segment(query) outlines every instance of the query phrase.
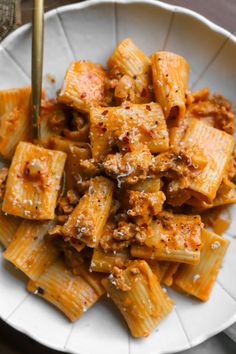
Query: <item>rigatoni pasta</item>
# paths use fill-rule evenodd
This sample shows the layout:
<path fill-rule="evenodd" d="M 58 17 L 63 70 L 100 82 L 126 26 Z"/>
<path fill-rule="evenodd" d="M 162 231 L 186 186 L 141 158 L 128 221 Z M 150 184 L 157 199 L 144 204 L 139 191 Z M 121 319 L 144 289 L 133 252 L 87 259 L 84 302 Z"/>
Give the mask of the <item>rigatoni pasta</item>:
<path fill-rule="evenodd" d="M 193 146 L 199 148 L 205 156 L 207 160 L 206 166 L 202 171 L 190 176 L 189 189 L 197 194 L 201 194 L 203 199 L 205 198 L 210 201 L 214 199 L 222 181 L 224 174 L 229 162 L 234 146 L 234 140 L 232 136 L 215 128 L 211 127 L 196 119 L 191 119 L 186 132 L 181 142 L 181 146 L 189 148 Z"/>
<path fill-rule="evenodd" d="M 31 96 L 31 87 L 25 87 L 23 88 L 13 89 L 0 91 L 0 152 L 1 156 L 7 159 L 11 159 L 14 153 L 15 149 L 17 145 L 20 141 L 31 141 L 32 136 L 31 133 L 32 130 L 30 113 L 31 114 L 30 102 Z"/>
<path fill-rule="evenodd" d="M 73 238 L 78 239 L 86 244 L 90 247 L 94 247 L 98 246 L 101 235 L 105 224 L 108 218 L 111 205 L 113 191 L 114 187 L 112 182 L 107 179 L 103 177 L 95 177 L 91 182 L 89 187 L 87 191 L 81 199 L 76 207 L 63 227 L 62 231 L 65 238 Z"/>
<path fill-rule="evenodd" d="M 53 224 L 52 222 L 36 222 L 25 220 L 24 219 L 16 231 L 14 237 L 12 241 L 8 246 L 4 253 L 4 258 L 11 262 L 19 269 L 27 275 L 30 279 L 35 280 L 39 277 L 58 256 L 60 251 L 53 243 L 53 241 L 47 238 L 47 232 Z"/>
<path fill-rule="evenodd" d="M 110 70 L 110 76 L 115 79 L 119 80 L 114 93 L 115 98 L 120 102 L 127 100 L 136 103 L 146 103 L 151 102 L 152 98 L 151 81 L 151 70 L 150 61 L 149 57 L 144 54 L 135 44 L 129 37 L 120 42 L 114 52 L 108 60 L 108 66 Z"/>
<path fill-rule="evenodd" d="M 202 226 L 200 217 L 195 215 L 174 215 L 164 212 L 159 216 L 157 220 L 152 222 L 152 232 L 146 238 L 143 245 L 133 245 L 131 248 L 131 256 L 144 259 L 152 259 L 185 263 L 196 264 L 200 261 L 201 237 L 201 230 Z"/>
<path fill-rule="evenodd" d="M 83 112 L 89 112 L 91 106 L 96 105 L 106 104 L 106 99 L 105 95 L 107 75 L 105 70 L 103 69 L 101 65 L 94 64 L 88 61 L 77 61 L 72 63 L 67 71 L 64 82 L 63 86 L 58 98 L 59 102 L 61 102 L 73 107 Z"/>
<path fill-rule="evenodd" d="M 7 161 L 0 170 L 0 241 L 6 249 L 3 256 L 29 277 L 28 290 L 50 302 L 59 309 L 72 321 L 77 320 L 107 292 L 108 301 L 113 301 L 124 317 L 132 335 L 136 337 L 147 337 L 172 310 L 174 304 L 163 285 L 206 302 L 209 297 L 230 241 L 222 237 L 231 220 L 225 206 L 236 202 L 236 152 L 234 148 L 234 115 L 231 103 L 219 94 L 211 94 L 207 87 L 191 93 L 188 87 L 189 65 L 186 59 L 174 53 L 156 50 L 149 58 L 130 38 L 126 38 L 120 42 L 108 59 L 108 69 L 87 60 L 77 60 L 70 64 L 61 89 L 54 100 L 42 99 L 40 117 L 40 137 L 36 144 L 31 142 L 30 106 L 30 88 L 24 88 L 0 91 L 0 153 Z"/>
<path fill-rule="evenodd" d="M 90 116 L 90 134 L 92 153 L 93 157 L 98 159 L 104 157 L 107 153 L 111 152 L 114 145 L 118 145 L 123 151 L 134 149 L 140 144 L 147 146 L 152 153 L 156 153 L 168 150 L 169 144 L 169 138 L 165 120 L 161 106 L 155 103 L 145 104 L 127 104 L 126 105 L 117 107 L 111 107 L 105 108 L 99 107 L 91 109 Z"/>
<path fill-rule="evenodd" d="M 113 253 L 114 252 L 104 252 L 101 248 L 97 248 L 93 250 L 93 255 L 91 259 L 90 270 L 92 271 L 104 273 L 108 273 L 112 272 L 113 268 L 116 267 L 123 268 L 128 264 L 130 260 L 130 256 L 128 250 L 124 250 Z"/>
<path fill-rule="evenodd" d="M 9 244 L 13 241 L 15 234 L 15 233 L 21 222 L 21 219 L 10 215 L 5 215 L 0 209 L 0 242 L 5 248 L 9 246 Z"/>
<path fill-rule="evenodd" d="M 180 265 L 179 269 L 177 273 L 174 278 L 174 282 L 181 290 L 190 294 L 198 298 L 203 301 L 206 301 L 209 297 L 211 290 L 223 260 L 226 251 L 229 245 L 229 241 L 203 228 L 202 235 L 203 245 L 201 253 L 201 259 L 198 265 L 193 266 L 189 265 Z"/>
<path fill-rule="evenodd" d="M 180 263 L 171 262 L 167 262 L 167 267 L 162 276 L 161 281 L 164 285 L 171 287 L 173 283 L 173 280 L 174 276 L 177 271 L 179 267 Z"/>
<path fill-rule="evenodd" d="M 2 209 L 3 211 L 12 215 L 19 216 L 28 219 L 42 220 L 47 219 L 53 219 L 56 205 L 58 192 L 60 188 L 60 183 L 66 159 L 65 153 L 58 151 L 53 151 L 42 148 L 29 143 L 20 142 L 17 147 L 9 172 L 6 186 L 6 190 L 3 202 Z"/>
<path fill-rule="evenodd" d="M 66 267 L 63 260 L 58 260 L 49 267 L 45 273 L 44 273 L 35 281 L 30 280 L 27 287 L 30 292 L 40 296 L 48 301 L 58 308 L 72 321 L 76 320 L 96 302 L 103 293 L 102 287 L 100 287 L 99 292 L 90 285 L 83 276 L 75 275 L 69 270 Z"/>
<path fill-rule="evenodd" d="M 169 123 L 173 125 L 173 122 L 178 125 L 184 117 L 186 109 L 185 100 L 185 94 L 188 86 L 189 66 L 186 60 L 182 57 L 173 53 L 167 52 L 157 52 L 152 55 L 152 69 L 154 90 L 156 101 L 162 105 L 165 116 L 169 121 Z"/>
<path fill-rule="evenodd" d="M 117 268 L 113 271 L 109 277 L 104 279 L 102 283 L 114 302 L 118 307 L 125 319 L 133 336 L 136 337 L 148 336 L 157 325 L 171 310 L 173 305 L 173 301 L 168 296 L 162 289 L 156 277 L 152 272 L 146 261 L 134 261 L 124 270 Z"/>

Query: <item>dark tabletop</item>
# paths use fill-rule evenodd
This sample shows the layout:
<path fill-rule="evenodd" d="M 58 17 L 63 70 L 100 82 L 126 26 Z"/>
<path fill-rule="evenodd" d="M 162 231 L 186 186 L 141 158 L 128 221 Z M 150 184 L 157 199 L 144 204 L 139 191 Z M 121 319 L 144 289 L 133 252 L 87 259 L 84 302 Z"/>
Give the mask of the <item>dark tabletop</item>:
<path fill-rule="evenodd" d="M 186 7 L 196 11 L 207 17 L 211 20 L 232 32 L 236 33 L 236 0 L 169 0 L 164 2 Z M 51 350 L 41 345 L 24 335 L 16 331 L 0 320 L 0 354 L 59 354 L 60 352 Z M 236 354 L 236 344 L 232 341 L 223 333 L 221 333 L 203 344 L 185 352 L 182 354 Z M 25 23 L 30 21 L 31 17 L 33 0 L 21 0 L 22 12 L 22 22 Z M 46 11 L 65 4 L 78 2 L 79 1 L 59 0 L 45 0 Z"/>

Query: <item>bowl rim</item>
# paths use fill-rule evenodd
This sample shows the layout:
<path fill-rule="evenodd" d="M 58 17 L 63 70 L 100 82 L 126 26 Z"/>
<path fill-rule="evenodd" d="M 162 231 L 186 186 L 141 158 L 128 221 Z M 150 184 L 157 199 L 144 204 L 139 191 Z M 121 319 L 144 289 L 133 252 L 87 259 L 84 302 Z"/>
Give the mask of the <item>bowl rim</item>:
<path fill-rule="evenodd" d="M 212 31 L 222 35 L 227 39 L 231 41 L 236 44 L 236 34 L 227 30 L 209 19 L 203 15 L 193 10 L 184 7 L 162 2 L 161 0 L 87 0 L 80 3 L 76 3 L 60 6 L 45 13 L 45 19 L 49 18 L 57 13 L 58 11 L 63 12 L 73 11 L 75 9 L 80 10 L 94 5 L 109 4 L 146 4 L 152 5 L 171 12 L 174 13 L 180 13 L 186 15 L 195 19 L 205 24 Z M 7 43 L 14 39 L 17 36 L 31 28 L 31 23 L 26 23 L 13 31 L 4 38 L 0 43 L 0 48 L 7 46 Z"/>
<path fill-rule="evenodd" d="M 61 13 L 88 8 L 95 5 L 114 4 L 112 5 L 121 4 L 142 4 L 146 5 L 148 4 L 168 11 L 173 13 L 179 13 L 190 17 L 206 25 L 210 30 L 223 36 L 227 40 L 234 43 L 236 46 L 236 35 L 232 32 L 229 31 L 195 11 L 181 6 L 174 5 L 157 0 L 87 0 L 87 1 L 60 6 L 45 13 L 45 20 L 55 15 L 59 12 Z M 188 340 L 188 344 L 176 349 L 175 353 L 190 349 L 202 343 L 208 339 L 223 331 L 234 323 L 236 322 L 236 313 L 234 313 L 231 318 L 224 322 L 210 333 L 197 337 L 191 344 Z M 25 335 L 31 338 L 42 345 L 52 349 L 66 353 L 77 354 L 74 350 L 69 350 L 65 347 L 58 347 L 56 343 L 52 345 L 45 340 L 38 339 L 37 336 L 31 333 L 22 326 L 12 323 L 10 319 L 9 320 L 5 319 L 0 315 L 1 320 L 2 320 L 10 326 Z M 31 23 L 26 23 L 9 34 L 4 40 L 0 42 L 0 49 L 7 49 L 8 42 L 11 42 L 14 38 L 27 31 L 31 28 Z M 166 351 L 162 351 L 161 354 L 170 354 L 174 352 L 168 350 Z"/>

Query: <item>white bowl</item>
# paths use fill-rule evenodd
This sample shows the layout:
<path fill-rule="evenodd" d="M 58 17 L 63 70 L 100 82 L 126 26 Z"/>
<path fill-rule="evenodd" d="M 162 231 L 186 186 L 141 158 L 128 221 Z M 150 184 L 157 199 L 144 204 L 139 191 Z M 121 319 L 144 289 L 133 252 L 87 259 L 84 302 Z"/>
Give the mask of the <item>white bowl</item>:
<path fill-rule="evenodd" d="M 191 66 L 190 88 L 197 88 L 208 86 L 211 90 L 220 92 L 235 102 L 236 82 L 236 38 L 226 31 L 199 15 L 186 9 L 151 0 L 139 1 L 99 1 L 93 0 L 60 8 L 49 12 L 45 17 L 45 36 L 44 75 L 50 73 L 56 77 L 56 85 L 49 85 L 45 78 L 44 83 L 51 95 L 60 87 L 66 68 L 73 59 L 90 59 L 96 62 L 105 64 L 107 59 L 119 40 L 129 36 L 148 54 L 159 49 L 171 50 L 186 57 Z M 177 304 L 175 309 L 160 325 L 149 338 L 136 340 L 130 337 L 122 319 L 113 306 L 104 299 L 90 310 L 73 325 L 56 309 L 37 297 L 27 294 L 25 287 L 25 277 L 0 258 L 0 315 L 7 323 L 41 343 L 55 349 L 80 354 L 149 354 L 172 353 L 192 347 L 226 328 L 236 320 L 236 283 L 235 279 L 236 261 L 236 240 L 233 236 L 235 233 L 236 217 L 225 237 L 232 242 L 209 301 L 205 303 L 201 303 L 191 298 L 170 291 Z M 31 58 L 31 25 L 25 25 L 6 38 L 0 47 L 0 89 L 17 87 L 30 84 Z M 236 216 L 236 208 L 232 207 L 232 217 Z"/>

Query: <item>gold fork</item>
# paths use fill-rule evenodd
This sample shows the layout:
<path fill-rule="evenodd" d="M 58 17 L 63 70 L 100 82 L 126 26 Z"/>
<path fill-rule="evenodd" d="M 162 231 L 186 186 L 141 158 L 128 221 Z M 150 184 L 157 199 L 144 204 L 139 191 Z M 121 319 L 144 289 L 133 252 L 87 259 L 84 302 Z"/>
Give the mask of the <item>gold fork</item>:
<path fill-rule="evenodd" d="M 42 81 L 43 59 L 43 54 L 44 32 L 44 0 L 34 0 L 34 6 L 32 24 L 32 55 L 31 78 L 32 100 L 32 127 L 33 139 L 35 143 L 39 142 L 41 137 L 40 134 L 40 112 L 42 89 Z M 65 172 L 62 177 L 61 186 L 61 190 L 59 194 L 59 198 L 64 195 L 65 191 L 66 179 Z"/>
<path fill-rule="evenodd" d="M 33 134 L 33 138 L 35 141 L 40 140 L 40 126 L 39 128 L 40 121 L 39 117 L 41 101 L 42 87 L 42 80 L 43 58 L 43 52 L 44 30 L 44 0 L 34 0 L 34 6 L 32 24 L 32 65 L 31 69 L 32 73 L 31 79 L 32 93 L 32 112 Z"/>

